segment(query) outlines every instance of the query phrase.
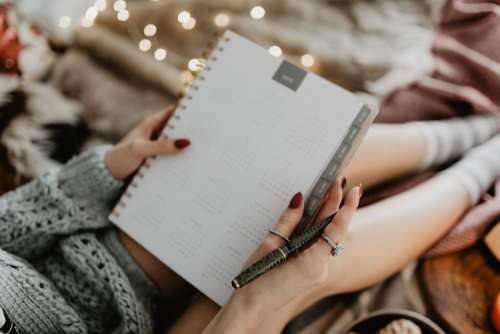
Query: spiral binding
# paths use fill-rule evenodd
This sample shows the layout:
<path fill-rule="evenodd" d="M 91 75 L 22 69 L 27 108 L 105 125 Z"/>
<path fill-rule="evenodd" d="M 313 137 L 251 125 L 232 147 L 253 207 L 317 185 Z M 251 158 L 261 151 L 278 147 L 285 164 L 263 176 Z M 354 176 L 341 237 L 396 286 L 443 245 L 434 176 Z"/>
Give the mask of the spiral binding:
<path fill-rule="evenodd" d="M 178 111 L 183 112 L 187 110 L 188 108 L 189 101 L 193 100 L 195 92 L 199 91 L 201 82 L 206 80 L 205 72 L 208 72 L 212 70 L 212 64 L 218 60 L 218 55 L 225 49 L 223 44 L 230 41 L 230 37 L 223 37 L 223 32 L 215 32 L 212 36 L 211 40 L 207 43 L 205 50 L 201 53 L 201 66 L 202 70 L 198 72 L 192 82 L 184 86 L 184 91 L 178 94 L 180 99 L 177 107 L 174 113 L 171 117 L 166 127 L 160 136 L 164 138 L 169 138 L 165 131 L 171 130 L 175 130 L 175 123 L 183 118 L 178 113 Z M 131 181 L 125 192 L 111 213 L 112 216 L 119 217 L 120 215 L 119 208 L 126 208 L 126 200 L 131 198 L 132 196 L 133 189 L 138 188 L 140 180 L 144 178 L 144 170 L 149 169 L 151 165 L 150 160 L 156 159 L 156 156 L 146 160 L 145 162 L 134 176 Z"/>

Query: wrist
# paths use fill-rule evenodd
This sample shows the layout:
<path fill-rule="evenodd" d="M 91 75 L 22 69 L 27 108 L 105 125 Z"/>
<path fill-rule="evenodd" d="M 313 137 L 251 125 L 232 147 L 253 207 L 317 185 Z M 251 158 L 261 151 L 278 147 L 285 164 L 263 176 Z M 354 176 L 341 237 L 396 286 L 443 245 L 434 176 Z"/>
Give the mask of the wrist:
<path fill-rule="evenodd" d="M 113 158 L 116 152 L 114 151 L 115 147 L 113 147 L 107 151 L 104 157 L 104 163 L 109 173 L 114 179 L 122 181 L 126 179 L 126 175 L 120 171 L 120 166 L 117 166 L 115 162 L 117 159 Z"/>
<path fill-rule="evenodd" d="M 225 306 L 221 310 L 218 319 L 218 328 L 224 333 L 255 333 L 262 317 L 260 317 L 257 306 L 248 298 L 242 294 L 233 295 Z"/>
<path fill-rule="evenodd" d="M 109 146 L 103 145 L 94 149 L 88 150 L 73 158 L 56 174 L 59 185 L 63 192 L 69 197 L 75 200 L 80 199 L 87 201 L 91 201 L 95 204 L 108 206 L 122 190 L 123 182 L 114 178 L 109 171 L 107 164 L 106 166 L 105 158 L 109 150 Z"/>

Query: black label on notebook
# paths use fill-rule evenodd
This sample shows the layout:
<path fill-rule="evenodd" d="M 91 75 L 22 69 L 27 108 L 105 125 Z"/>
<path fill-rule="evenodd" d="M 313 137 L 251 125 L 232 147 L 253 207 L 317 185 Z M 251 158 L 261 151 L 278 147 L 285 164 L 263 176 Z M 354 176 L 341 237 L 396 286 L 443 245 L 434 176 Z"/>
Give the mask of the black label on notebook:
<path fill-rule="evenodd" d="M 284 60 L 281 64 L 278 69 L 275 73 L 273 77 L 274 80 L 280 83 L 294 91 L 296 91 L 302 82 L 305 77 L 307 73 L 306 71 Z"/>

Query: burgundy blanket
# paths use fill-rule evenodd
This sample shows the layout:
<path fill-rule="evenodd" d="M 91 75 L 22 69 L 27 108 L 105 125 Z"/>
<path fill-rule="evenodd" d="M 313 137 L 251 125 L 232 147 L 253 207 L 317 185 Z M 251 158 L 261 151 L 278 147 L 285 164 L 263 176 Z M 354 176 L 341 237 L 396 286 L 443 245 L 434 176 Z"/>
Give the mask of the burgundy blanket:
<path fill-rule="evenodd" d="M 435 63 L 433 72 L 405 87 L 396 90 L 383 99 L 377 122 L 404 122 L 416 120 L 442 119 L 473 114 L 489 114 L 500 113 L 500 1 L 468 0 L 448 0 L 443 8 L 432 50 Z M 469 210 L 448 235 L 430 250 L 429 255 L 436 255 L 459 250 L 471 245 L 479 239 L 491 223 L 500 218 L 500 182 L 497 187 L 484 197 L 481 203 Z M 397 191 L 386 191 L 380 198 Z"/>

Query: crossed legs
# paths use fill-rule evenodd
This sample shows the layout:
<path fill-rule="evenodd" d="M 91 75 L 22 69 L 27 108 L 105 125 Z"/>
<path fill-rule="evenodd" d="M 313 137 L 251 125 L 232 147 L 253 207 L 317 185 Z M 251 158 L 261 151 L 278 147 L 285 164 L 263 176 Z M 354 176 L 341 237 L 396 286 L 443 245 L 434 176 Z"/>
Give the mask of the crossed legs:
<path fill-rule="evenodd" d="M 500 156 L 500 136 L 493 147 L 495 154 L 481 152 L 479 160 L 467 165 L 456 173 L 443 173 L 408 191 L 359 210 L 352 221 L 350 237 L 345 242 L 346 252 L 331 263 L 329 281 L 312 293 L 298 297 L 262 324 L 260 332 L 279 333 L 289 320 L 308 306 L 328 295 L 358 290 L 371 285 L 391 275 L 416 258 L 447 232 L 476 198 L 470 192 L 478 194 L 486 189 L 492 177 L 498 174 L 499 161 L 490 162 L 492 156 Z M 476 119 L 466 122 L 439 122 L 404 125 L 374 125 L 371 129 L 346 172 L 349 185 L 353 186 L 361 183 L 367 188 L 382 182 L 458 156 L 495 134 L 500 128 L 500 118 L 490 120 Z M 165 298 L 176 300 L 177 292 L 188 289 L 188 284 L 123 233 L 119 232 L 119 237 L 126 248 L 148 275 L 156 282 Z M 208 299 L 200 295 L 177 322 L 169 329 L 168 334 L 200 333 L 220 309 Z M 467 175 L 471 169 L 473 175 Z"/>
<path fill-rule="evenodd" d="M 313 293 L 299 298 L 273 316 L 272 321 L 264 322 L 260 332 L 271 333 L 279 333 L 290 319 L 315 302 L 328 295 L 359 290 L 380 281 L 394 273 L 416 258 L 441 237 L 445 234 L 470 205 L 468 194 L 462 185 L 448 175 L 440 175 L 415 188 L 396 196 L 358 210 L 352 223 L 350 236 L 345 243 L 346 251 L 332 263 L 328 283 Z M 374 125 L 371 129 L 346 172 L 349 185 L 362 184 L 366 188 L 395 177 L 418 170 L 421 166 L 426 154 L 426 144 L 421 132 L 415 127 L 408 127 L 397 125 Z M 200 297 L 168 332 L 172 334 L 183 333 L 199 333 L 217 312 L 218 307 L 206 298 Z"/>
<path fill-rule="evenodd" d="M 279 333 L 289 319 L 321 298 L 330 295 L 358 290 L 376 283 L 401 269 L 409 262 L 415 259 L 445 234 L 468 208 L 479 200 L 480 194 L 488 189 L 494 180 L 500 176 L 500 134 L 486 143 L 467 152 L 463 159 L 435 177 L 404 193 L 358 210 L 351 224 L 351 233 L 345 244 L 347 249 L 342 256 L 331 262 L 328 282 L 313 293 L 305 295 L 286 306 L 277 316 L 282 317 L 263 324 L 262 331 L 268 333 Z M 358 155 L 346 173 L 354 179 L 358 176 L 361 181 L 366 174 L 358 172 L 367 166 L 367 161 L 374 161 L 377 167 L 397 158 L 386 153 L 385 160 L 372 159 L 374 152 L 366 148 L 370 146 L 379 149 L 379 157 L 382 149 L 379 144 L 406 127 L 402 126 L 391 135 L 389 131 L 376 127 L 363 148 L 359 152 L 365 155 Z M 424 157 L 424 163 L 428 163 L 428 144 L 425 135 L 419 139 L 417 130 L 416 136 L 406 133 L 405 138 L 414 138 L 413 149 L 424 147 L 422 151 L 413 153 Z M 415 159 L 412 166 L 403 161 L 396 162 L 400 172 L 409 172 L 422 168 L 422 161 Z M 372 175 L 366 180 L 374 183 L 382 181 L 388 174 L 396 175 L 397 171 L 388 166 L 382 170 L 390 169 L 389 173 Z M 404 160 L 406 154 L 400 147 L 389 150 Z M 491 135 L 483 137 L 485 141 L 499 130 L 494 130 Z M 402 143 L 394 137 L 392 143 Z M 424 146 L 417 145 L 424 138 Z M 442 155 L 436 155 L 437 159 L 442 159 Z M 453 151 L 448 148 L 446 152 Z"/>
<path fill-rule="evenodd" d="M 405 193 L 359 210 L 351 224 L 351 232 L 348 240 L 344 242 L 346 249 L 342 256 L 331 262 L 328 284 L 320 288 L 314 293 L 297 300 L 290 304 L 279 314 L 280 320 L 275 317 L 263 326 L 262 332 L 269 333 L 280 333 L 282 329 L 291 318 L 320 299 L 329 295 L 354 291 L 367 287 L 384 279 L 402 268 L 421 254 L 430 246 L 446 233 L 446 232 L 463 213 L 469 204 L 468 194 L 461 186 L 448 177 L 439 176 Z"/>

